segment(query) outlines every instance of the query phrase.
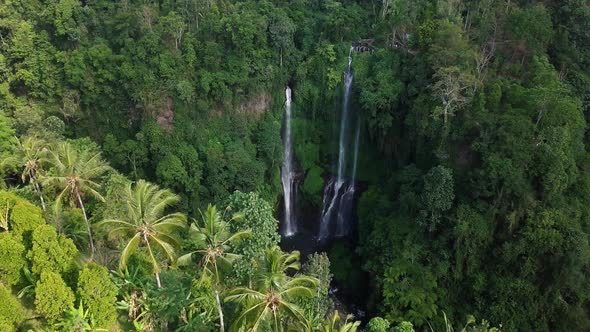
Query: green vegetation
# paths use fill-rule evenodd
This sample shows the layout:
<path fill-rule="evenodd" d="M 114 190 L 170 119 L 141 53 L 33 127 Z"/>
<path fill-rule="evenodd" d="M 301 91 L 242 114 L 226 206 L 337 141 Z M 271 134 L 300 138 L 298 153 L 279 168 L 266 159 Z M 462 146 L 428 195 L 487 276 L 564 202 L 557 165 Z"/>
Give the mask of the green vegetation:
<path fill-rule="evenodd" d="M 588 0 L 535 1 L 515 0 L 176 0 L 144 1 L 6 0 L 0 6 L 0 202 L 0 331 L 368 331 L 375 332 L 448 331 L 585 331 L 590 329 L 590 156 L 585 146 L 590 140 L 586 122 L 590 119 L 590 4 Z M 293 90 L 293 132 L 299 225 L 310 226 L 322 207 L 322 191 L 334 169 L 342 80 L 350 45 L 367 38 L 372 52 L 353 52 L 352 111 L 362 119 L 354 238 L 329 244 L 325 252 L 301 258 L 299 251 L 282 251 L 277 218 L 281 213 L 282 120 L 285 84 Z M 356 306 L 366 311 L 366 317 L 350 316 Z M 331 285 L 341 288 L 334 296 Z"/>

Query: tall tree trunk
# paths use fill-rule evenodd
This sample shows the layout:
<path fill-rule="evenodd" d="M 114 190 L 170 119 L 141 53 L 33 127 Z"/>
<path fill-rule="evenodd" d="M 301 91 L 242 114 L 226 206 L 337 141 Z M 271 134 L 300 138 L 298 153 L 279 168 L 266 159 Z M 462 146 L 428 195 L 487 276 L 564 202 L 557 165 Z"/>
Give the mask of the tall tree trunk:
<path fill-rule="evenodd" d="M 91 260 L 94 256 L 95 252 L 95 248 L 92 234 L 91 229 L 85 209 L 84 205 L 81 199 L 79 192 L 76 192 L 75 194 L 82 211 L 86 225 L 89 238 L 89 241 L 91 249 Z"/>
<path fill-rule="evenodd" d="M 46 206 L 40 187 L 36 178 L 34 175 L 31 175 L 31 179 L 33 180 L 33 184 L 36 191 L 38 195 L 39 196 L 43 211 L 46 212 Z"/>
<path fill-rule="evenodd" d="M 159 272 L 156 272 L 155 275 L 156 275 L 156 279 L 158 288 L 162 288 L 160 277 Z"/>
<path fill-rule="evenodd" d="M 224 318 L 220 300 L 219 295 L 219 293 L 217 289 L 215 289 L 215 295 L 217 306 L 218 311 L 220 319 L 220 332 L 224 332 Z"/>
<path fill-rule="evenodd" d="M 147 235 L 143 232 L 143 238 L 148 248 L 148 251 L 154 265 L 155 274 L 158 288 L 162 288 L 159 271 L 159 268 L 156 260 L 151 248 Z"/>

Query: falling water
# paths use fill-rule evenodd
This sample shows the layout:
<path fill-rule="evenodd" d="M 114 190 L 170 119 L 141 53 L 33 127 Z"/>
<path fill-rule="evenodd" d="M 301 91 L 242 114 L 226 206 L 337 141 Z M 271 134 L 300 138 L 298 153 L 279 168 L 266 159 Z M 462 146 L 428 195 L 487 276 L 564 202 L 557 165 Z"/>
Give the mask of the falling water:
<path fill-rule="evenodd" d="M 353 184 L 355 183 L 357 171 L 358 158 L 360 141 L 360 119 L 357 119 L 357 125 L 355 133 L 354 153 L 353 162 L 352 180 Z"/>
<path fill-rule="evenodd" d="M 283 162 L 281 178 L 283 187 L 284 207 L 284 218 L 283 235 L 288 237 L 294 235 L 297 229 L 295 221 L 293 207 L 294 195 L 293 191 L 294 181 L 293 153 L 291 127 L 291 90 L 288 86 L 285 91 L 286 100 L 285 105 L 285 119 L 284 144 L 284 162 Z"/>
<path fill-rule="evenodd" d="M 329 237 L 330 233 L 331 223 L 335 211 L 337 211 L 337 223 L 336 236 L 345 236 L 349 234 L 347 225 L 352 209 L 352 199 L 354 195 L 354 178 L 356 174 L 356 164 L 358 156 L 358 138 L 355 139 L 355 150 L 353 170 L 353 176 L 350 180 L 345 179 L 347 159 L 347 151 L 349 144 L 348 130 L 350 121 L 350 97 L 353 80 L 352 63 L 352 53 L 355 48 L 351 47 L 348 59 L 348 67 L 344 75 L 344 87 L 342 111 L 340 122 L 339 145 L 337 171 L 337 176 L 335 182 L 332 178 L 324 188 L 323 207 L 320 224 L 319 239 L 323 240 Z M 357 136 L 360 129 L 358 127 L 356 136 Z"/>
<path fill-rule="evenodd" d="M 352 170 L 352 174 L 350 180 L 341 197 L 340 200 L 337 223 L 336 234 L 337 237 L 342 237 L 349 236 L 352 228 L 350 223 L 354 205 L 354 200 L 356 189 L 356 178 L 360 137 L 360 121 L 357 121 L 357 125 L 355 133 L 354 149 Z"/>

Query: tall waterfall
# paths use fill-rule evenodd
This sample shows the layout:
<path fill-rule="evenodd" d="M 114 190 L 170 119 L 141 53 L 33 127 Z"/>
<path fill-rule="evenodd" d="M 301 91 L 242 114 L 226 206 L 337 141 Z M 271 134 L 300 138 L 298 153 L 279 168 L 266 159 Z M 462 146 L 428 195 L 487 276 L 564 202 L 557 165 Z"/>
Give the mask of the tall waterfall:
<path fill-rule="evenodd" d="M 355 135 L 352 174 L 349 178 L 346 177 L 348 150 L 351 144 L 349 132 L 350 122 L 356 118 L 355 114 L 351 114 L 350 98 L 351 96 L 353 79 L 352 64 L 352 55 L 354 48 L 351 47 L 348 59 L 348 67 L 344 75 L 344 86 L 342 108 L 340 120 L 339 145 L 337 171 L 336 177 L 329 180 L 324 190 L 323 206 L 320 224 L 319 239 L 322 240 L 329 238 L 334 228 L 333 221 L 336 221 L 334 233 L 337 237 L 341 237 L 350 235 L 350 221 L 352 214 L 353 203 L 355 188 L 355 180 L 357 167 L 360 130 L 359 124 L 357 119 L 357 127 Z"/>
<path fill-rule="evenodd" d="M 285 94 L 286 98 L 285 105 L 285 126 L 283 142 L 284 140 L 284 159 L 282 168 L 281 177 L 283 187 L 284 207 L 284 223 L 282 231 L 283 235 L 288 237 L 294 235 L 297 229 L 293 206 L 294 200 L 294 178 L 293 153 L 291 127 L 292 108 L 291 103 L 291 89 L 286 86 Z"/>

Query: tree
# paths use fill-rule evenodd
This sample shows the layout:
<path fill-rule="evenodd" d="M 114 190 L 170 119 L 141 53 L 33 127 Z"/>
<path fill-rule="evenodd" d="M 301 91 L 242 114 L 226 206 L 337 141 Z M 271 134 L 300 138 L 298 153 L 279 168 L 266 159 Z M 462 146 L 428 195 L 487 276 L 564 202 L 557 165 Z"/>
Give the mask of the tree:
<path fill-rule="evenodd" d="M 433 231 L 438 223 L 440 223 L 442 217 L 442 213 L 450 209 L 454 199 L 453 177 L 450 169 L 443 166 L 438 166 L 431 169 L 424 177 L 424 187 L 422 195 L 422 208 L 421 215 L 418 221 L 422 224 L 426 225 L 430 231 Z"/>
<path fill-rule="evenodd" d="M 382 293 L 384 298 L 382 304 L 382 310 L 386 313 L 386 318 L 392 322 L 401 322 L 407 320 L 419 325 L 424 325 L 427 321 L 435 316 L 438 308 L 437 303 L 438 294 L 436 290 L 437 286 L 436 276 L 426 268 L 416 263 L 411 262 L 403 258 L 399 258 L 392 262 L 389 267 L 385 272 L 384 276 Z"/>
<path fill-rule="evenodd" d="M 312 325 L 316 327 L 320 325 L 324 322 L 325 318 L 334 305 L 329 293 L 331 285 L 332 277 L 330 269 L 330 261 L 326 253 L 315 253 L 308 256 L 308 260 L 303 266 L 302 270 L 304 274 L 318 279 L 318 284 L 315 295 L 313 297 L 305 298 L 301 298 L 296 301 L 299 307 L 303 309 L 306 316 Z"/>
<path fill-rule="evenodd" d="M 92 256 L 95 254 L 95 248 L 91 228 L 88 217 L 82 197 L 87 194 L 99 200 L 103 201 L 104 199 L 98 191 L 102 185 L 95 181 L 111 168 L 103 161 L 99 152 L 95 152 L 88 149 L 77 150 L 72 144 L 65 142 L 61 142 L 50 150 L 50 156 L 49 161 L 53 167 L 48 174 L 43 177 L 42 182 L 45 185 L 51 186 L 61 191 L 55 201 L 60 204 L 65 196 L 69 196 L 82 211 L 86 224 Z"/>
<path fill-rule="evenodd" d="M 115 305 L 117 298 L 118 289 L 111 280 L 109 271 L 105 267 L 92 263 L 90 263 L 80 271 L 78 282 L 77 292 L 80 300 L 80 307 L 86 307 L 88 313 L 93 319 L 93 323 L 98 327 L 106 328 L 113 324 L 117 317 Z"/>
<path fill-rule="evenodd" d="M 286 49 L 288 50 L 293 44 L 293 36 L 296 28 L 293 22 L 284 12 L 276 10 L 272 12 L 269 18 L 269 24 L 268 31 L 270 40 L 273 46 L 279 51 L 280 55 L 280 65 L 282 68 L 283 62 L 283 54 Z"/>
<path fill-rule="evenodd" d="M 237 191 L 229 197 L 227 206 L 230 211 L 240 213 L 243 217 L 229 224 L 231 233 L 235 233 L 245 229 L 255 230 L 251 236 L 233 245 L 233 252 L 242 256 L 234 265 L 233 269 L 235 273 L 240 281 L 251 279 L 255 271 L 253 264 L 256 259 L 264 255 L 266 249 L 278 245 L 280 238 L 278 231 L 278 222 L 273 215 L 273 210 L 269 203 L 263 199 L 256 193 L 242 193 Z"/>
<path fill-rule="evenodd" d="M 24 308 L 17 298 L 13 296 L 9 288 L 6 286 L 0 283 L 0 327 L 2 327 L 2 320 L 5 326 L 10 326 L 10 329 L 6 331 L 15 331 L 14 327 L 20 323 L 26 315 L 25 309 Z"/>
<path fill-rule="evenodd" d="M 32 231 L 40 225 L 45 224 L 42 210 L 27 200 L 16 195 L 5 191 L 0 191 L 0 228 L 9 231 L 16 237 L 23 237 L 24 243 L 30 243 L 30 236 Z"/>
<path fill-rule="evenodd" d="M 385 319 L 380 317 L 373 317 L 368 323 L 366 327 L 366 331 L 369 332 L 387 332 L 390 326 L 390 322 Z"/>
<path fill-rule="evenodd" d="M 84 304 L 80 303 L 77 309 L 73 307 L 64 312 L 64 317 L 57 322 L 59 323 L 53 324 L 53 328 L 57 328 L 58 331 L 70 331 L 77 332 L 94 331 L 94 330 L 90 323 L 91 317 L 89 317 L 89 310 L 85 310 L 83 305 Z"/>
<path fill-rule="evenodd" d="M 51 322 L 57 321 L 62 315 L 65 312 L 73 306 L 75 297 L 72 291 L 65 283 L 62 278 L 58 273 L 47 271 L 41 273 L 41 279 L 37 282 L 35 290 L 35 305 L 36 311 Z"/>
<path fill-rule="evenodd" d="M 46 151 L 46 142 L 43 140 L 34 136 L 28 136 L 23 138 L 17 139 L 17 148 L 16 152 L 13 156 L 18 166 L 22 168 L 21 178 L 23 182 L 29 181 L 32 184 L 35 191 L 39 197 L 43 211 L 46 211 L 46 206 L 39 183 L 38 174 L 42 169 L 42 164 L 44 160 L 44 155 Z"/>
<path fill-rule="evenodd" d="M 32 248 L 27 255 L 32 264 L 32 272 L 38 276 L 45 272 L 60 273 L 70 271 L 74 266 L 74 261 L 78 252 L 72 240 L 67 238 L 61 234 L 57 234 L 56 230 L 53 226 L 45 224 L 39 226 L 33 231 L 32 242 Z"/>
<path fill-rule="evenodd" d="M 8 157 L 13 150 L 13 146 L 12 141 L 14 136 L 13 136 L 15 132 L 11 125 L 10 119 L 5 115 L 3 111 L 0 111 L 0 157 L 4 158 Z M 5 162 L 3 161 L 0 165 L 1 165 Z"/>
<path fill-rule="evenodd" d="M 189 234 L 199 249 L 178 258 L 178 265 L 188 265 L 195 254 L 202 255 L 201 264 L 204 268 L 204 272 L 202 276 L 210 275 L 214 277 L 216 287 L 214 291 L 220 320 L 221 331 L 224 331 L 223 313 L 219 297 L 219 292 L 218 288 L 220 281 L 219 267 L 230 267 L 232 263 L 239 255 L 230 253 L 232 244 L 235 244 L 244 238 L 251 235 L 251 231 L 239 231 L 235 233 L 231 233 L 229 229 L 229 222 L 239 219 L 242 215 L 236 214 L 227 222 L 223 221 L 221 214 L 217 211 L 216 207 L 209 204 L 205 212 L 201 212 L 202 222 L 202 227 L 195 222 L 190 227 Z"/>
<path fill-rule="evenodd" d="M 440 100 L 442 105 L 435 108 L 433 112 L 433 117 L 439 117 L 442 115 L 444 124 L 448 124 L 448 119 L 458 111 L 463 109 L 470 100 L 471 89 L 474 84 L 475 80 L 473 76 L 462 71 L 455 65 L 450 67 L 440 68 L 433 77 L 435 80 L 431 87 L 433 96 Z"/>
<path fill-rule="evenodd" d="M 323 332 L 356 332 L 361 322 L 359 321 L 351 321 L 354 317 L 351 315 L 347 315 L 344 322 L 340 322 L 341 318 L 337 310 L 332 315 L 326 322 L 323 327 L 320 331 Z M 372 331 L 373 330 L 367 330 Z"/>
<path fill-rule="evenodd" d="M 21 280 L 21 270 L 27 264 L 24 256 L 25 248 L 20 239 L 16 238 L 11 234 L 7 232 L 0 233 L 0 257 L 0 280 L 8 286 L 16 285 Z"/>
<path fill-rule="evenodd" d="M 156 185 L 140 179 L 135 185 L 128 184 L 124 192 L 123 197 L 126 202 L 126 207 L 123 215 L 118 219 L 105 219 L 99 224 L 113 226 L 109 231 L 109 236 L 121 236 L 129 240 L 121 253 L 119 268 L 123 270 L 127 265 L 128 258 L 137 250 L 139 245 L 146 245 L 156 278 L 158 287 L 162 287 L 159 275 L 160 271 L 160 266 L 154 254 L 154 249 L 159 248 L 166 256 L 170 262 L 174 262 L 176 255 L 174 247 L 178 242 L 176 231 L 185 227 L 186 216 L 180 212 L 166 214 L 165 210 L 179 201 L 179 197 L 166 189 L 161 189 Z"/>
<path fill-rule="evenodd" d="M 319 281 L 314 278 L 301 275 L 290 277 L 285 273 L 290 269 L 299 270 L 299 252 L 283 253 L 277 246 L 267 249 L 264 256 L 258 262 L 258 267 L 255 277 L 255 288 L 238 287 L 230 291 L 225 301 L 240 303 L 241 311 L 232 326 L 231 331 L 237 331 L 245 325 L 249 331 L 259 331 L 264 324 L 271 324 L 273 331 L 282 331 L 286 330 L 287 319 L 291 319 L 294 325 L 303 330 L 311 330 L 311 326 L 300 308 L 292 301 L 299 297 L 312 297 Z"/>
<path fill-rule="evenodd" d="M 394 328 L 393 327 L 393 332 L 415 332 L 415 330 L 413 328 L 413 324 L 409 322 L 405 321 L 402 322 Z"/>

